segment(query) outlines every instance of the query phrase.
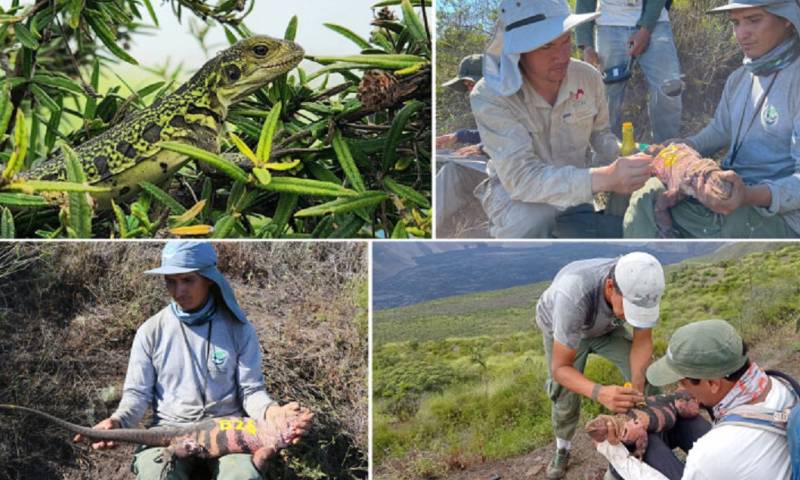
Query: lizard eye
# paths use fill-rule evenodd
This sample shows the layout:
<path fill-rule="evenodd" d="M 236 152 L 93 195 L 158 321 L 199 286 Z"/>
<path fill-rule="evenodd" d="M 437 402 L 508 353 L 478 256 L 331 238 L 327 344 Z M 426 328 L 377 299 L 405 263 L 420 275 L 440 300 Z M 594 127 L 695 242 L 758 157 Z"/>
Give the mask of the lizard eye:
<path fill-rule="evenodd" d="M 260 56 L 264 56 L 268 53 L 269 49 L 264 45 L 256 45 L 256 46 L 252 48 L 252 50 L 256 55 Z"/>
<path fill-rule="evenodd" d="M 230 65 L 226 67 L 225 68 L 225 73 L 228 78 L 232 81 L 236 81 L 237 80 L 241 77 L 241 73 L 240 69 L 236 66 L 234 65 Z"/>

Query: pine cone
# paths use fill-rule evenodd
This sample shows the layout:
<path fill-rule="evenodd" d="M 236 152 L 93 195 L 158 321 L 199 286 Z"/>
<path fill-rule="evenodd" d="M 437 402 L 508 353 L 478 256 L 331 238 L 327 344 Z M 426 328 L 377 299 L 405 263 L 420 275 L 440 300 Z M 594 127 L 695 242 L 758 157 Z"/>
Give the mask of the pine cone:
<path fill-rule="evenodd" d="M 389 107 L 395 103 L 398 96 L 398 82 L 393 74 L 380 70 L 370 70 L 365 72 L 358 88 L 358 97 L 364 107 L 377 110 L 383 108 Z"/>

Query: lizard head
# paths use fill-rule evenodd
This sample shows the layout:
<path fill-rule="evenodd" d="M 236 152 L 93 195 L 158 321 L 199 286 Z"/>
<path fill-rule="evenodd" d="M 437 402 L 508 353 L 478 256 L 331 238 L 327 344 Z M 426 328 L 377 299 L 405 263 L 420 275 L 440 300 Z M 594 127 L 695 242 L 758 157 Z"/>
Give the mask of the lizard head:
<path fill-rule="evenodd" d="M 303 57 L 305 51 L 300 46 L 293 42 L 265 36 L 254 36 L 242 40 L 219 54 L 211 63 L 216 74 L 209 76 L 214 79 L 207 85 L 214 90 L 219 101 L 226 107 L 242 100 L 278 76 L 289 71 L 299 64 Z"/>
<path fill-rule="evenodd" d="M 612 418 L 607 415 L 599 415 L 593 420 L 589 422 L 585 425 L 585 430 L 587 433 L 594 441 L 601 442 L 606 440 L 608 436 L 608 429 L 607 422 Z"/>

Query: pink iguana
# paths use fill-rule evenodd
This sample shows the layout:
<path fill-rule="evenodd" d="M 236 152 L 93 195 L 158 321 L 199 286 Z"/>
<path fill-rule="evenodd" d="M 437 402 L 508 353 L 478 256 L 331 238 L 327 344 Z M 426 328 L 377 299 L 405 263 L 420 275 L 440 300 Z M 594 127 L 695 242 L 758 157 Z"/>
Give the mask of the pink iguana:
<path fill-rule="evenodd" d="M 660 238 L 670 238 L 675 236 L 672 219 L 670 215 L 669 209 L 674 206 L 686 195 L 696 197 L 700 182 L 704 181 L 711 189 L 711 194 L 721 199 L 726 199 L 731 196 L 732 187 L 730 183 L 720 178 L 722 171 L 719 166 L 714 160 L 701 157 L 699 153 L 685 144 L 672 144 L 666 147 L 659 145 L 652 145 L 646 152 L 654 156 L 651 166 L 652 172 L 665 186 L 666 190 L 657 197 L 655 203 L 655 216 Z"/>
<path fill-rule="evenodd" d="M 642 459 L 647 448 L 648 434 L 672 429 L 678 417 L 691 418 L 699 415 L 699 403 L 692 395 L 685 391 L 679 391 L 671 394 L 648 396 L 645 400 L 646 406 L 632 408 L 626 414 L 606 415 L 600 415 L 586 424 L 585 429 L 591 438 L 598 442 L 606 441 L 608 434 L 608 427 L 607 422 L 611 421 L 621 442 L 627 445 L 635 446 L 634 455 Z"/>
<path fill-rule="evenodd" d="M 197 457 L 211 460 L 232 453 L 253 453 L 253 463 L 261 472 L 265 468 L 267 459 L 280 449 L 289 445 L 304 432 L 313 417 L 311 411 L 294 403 L 290 404 L 293 408 L 284 408 L 280 421 L 276 423 L 258 419 L 235 417 L 224 417 L 209 419 L 179 427 L 158 427 L 150 429 L 114 429 L 108 430 L 94 429 L 77 425 L 40 411 L 20 406 L 0 404 L 0 410 L 21 411 L 38 415 L 71 432 L 93 440 L 106 440 L 164 447 L 165 475 L 175 458 Z"/>

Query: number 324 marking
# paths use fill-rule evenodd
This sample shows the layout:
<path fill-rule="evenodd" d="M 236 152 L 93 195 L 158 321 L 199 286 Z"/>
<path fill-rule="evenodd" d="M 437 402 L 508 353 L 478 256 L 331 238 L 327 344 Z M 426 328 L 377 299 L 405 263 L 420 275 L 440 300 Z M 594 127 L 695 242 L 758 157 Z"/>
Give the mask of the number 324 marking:
<path fill-rule="evenodd" d="M 239 431 L 244 431 L 252 435 L 256 435 L 257 431 L 253 419 L 247 419 L 247 422 L 237 419 L 220 419 L 218 423 L 220 431 L 227 431 L 233 429 Z"/>

